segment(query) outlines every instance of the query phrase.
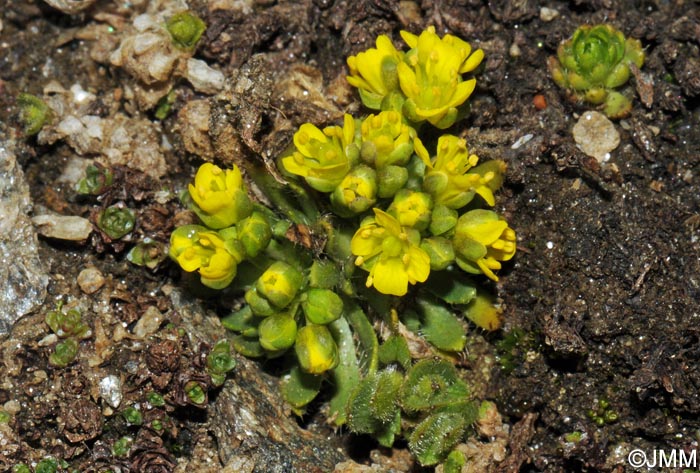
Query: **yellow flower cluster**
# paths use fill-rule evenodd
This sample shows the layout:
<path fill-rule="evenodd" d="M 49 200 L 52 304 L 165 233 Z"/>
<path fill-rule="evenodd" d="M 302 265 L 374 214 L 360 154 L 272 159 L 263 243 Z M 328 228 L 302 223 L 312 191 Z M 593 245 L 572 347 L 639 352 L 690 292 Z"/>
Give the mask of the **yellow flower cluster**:
<path fill-rule="evenodd" d="M 473 71 L 481 62 L 484 55 L 482 50 L 472 51 L 470 44 L 452 35 L 447 34 L 440 38 L 432 25 L 418 36 L 403 30 L 400 35 L 411 50 L 405 53 L 396 50 L 388 37 L 383 35 L 378 37 L 375 47 L 347 59 L 350 72 L 348 82 L 358 89 L 364 105 L 374 110 L 401 110 L 408 120 L 414 123 L 427 121 L 441 130 L 450 127 L 459 118 L 460 110 L 474 90 L 476 83 L 475 79 L 464 80 L 462 75 Z"/>
<path fill-rule="evenodd" d="M 255 256 L 268 245 L 271 238 L 271 229 L 266 217 L 260 212 L 254 211 L 242 179 L 241 171 L 235 166 L 231 169 L 224 170 L 211 163 L 205 163 L 198 169 L 193 183 L 188 185 L 188 191 L 182 198 L 197 215 L 204 225 L 187 225 L 179 227 L 171 234 L 170 255 L 186 272 L 198 272 L 203 285 L 216 289 L 221 289 L 229 285 L 236 275 L 238 265 L 244 260 Z"/>

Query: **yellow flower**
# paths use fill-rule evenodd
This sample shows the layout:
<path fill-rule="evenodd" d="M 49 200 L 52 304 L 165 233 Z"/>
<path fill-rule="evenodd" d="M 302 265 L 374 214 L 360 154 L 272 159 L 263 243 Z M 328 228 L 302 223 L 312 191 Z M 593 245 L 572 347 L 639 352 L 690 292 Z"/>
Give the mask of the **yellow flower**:
<path fill-rule="evenodd" d="M 347 77 L 348 83 L 358 89 L 363 104 L 369 108 L 377 110 L 382 109 L 382 100 L 392 92 L 399 90 L 396 67 L 401 62 L 403 54 L 395 49 L 390 39 L 385 35 L 379 35 L 376 41 L 376 48 L 371 48 L 354 56 L 348 57 L 347 62 L 351 74 Z"/>
<path fill-rule="evenodd" d="M 193 209 L 207 227 L 217 229 L 228 227 L 248 216 L 252 211 L 252 204 L 246 192 L 242 179 L 240 169 L 236 166 L 229 170 L 223 170 L 212 163 L 204 163 L 198 170 L 193 183 L 188 186 L 189 194 L 194 204 Z"/>
<path fill-rule="evenodd" d="M 456 262 L 464 271 L 474 274 L 482 273 L 494 281 L 498 281 L 498 277 L 492 272 L 501 268 L 501 262 L 510 260 L 516 252 L 516 232 L 509 227 L 506 221 L 502 219 L 494 211 L 480 209 L 467 212 L 460 217 L 457 223 L 453 243 L 457 255 Z"/>
<path fill-rule="evenodd" d="M 495 202 L 493 191 L 500 186 L 505 165 L 502 161 L 490 161 L 476 168 L 479 158 L 475 155 L 468 153 L 467 145 L 465 140 L 452 135 L 443 135 L 438 139 L 437 156 L 431 160 L 426 149 L 417 137 L 414 141 L 416 154 L 423 160 L 427 168 L 422 188 L 435 198 L 435 204 L 441 204 L 453 209 L 458 209 L 464 206 L 472 200 L 475 194 L 480 195 L 489 206 L 493 206 Z"/>
<path fill-rule="evenodd" d="M 343 127 L 335 126 L 327 127 L 322 131 L 310 123 L 303 123 L 294 136 L 295 151 L 281 160 L 282 166 L 290 173 L 304 177 L 307 183 L 316 190 L 323 192 L 331 192 L 343 179 L 358 159 L 359 151 L 355 142 L 355 121 L 349 114 L 345 114 Z"/>
<path fill-rule="evenodd" d="M 331 195 L 331 202 L 336 213 L 343 217 L 350 217 L 358 215 L 371 207 L 376 201 L 377 188 L 376 173 L 371 167 L 361 165 L 356 167 L 346 175 L 340 184 Z"/>
<path fill-rule="evenodd" d="M 442 39 L 435 33 L 435 28 L 431 26 L 418 36 L 401 30 L 401 36 L 411 49 L 406 55 L 404 61 L 397 65 L 397 69 L 400 86 L 407 99 L 404 105 L 404 112 L 409 120 L 419 122 L 426 120 L 437 127 L 443 129 L 452 125 L 458 117 L 458 108 L 466 101 L 473 91 L 476 83 L 475 79 L 463 81 L 461 75 L 475 69 L 482 61 L 484 54 L 480 49 L 473 52 L 469 43 L 447 33 Z"/>
<path fill-rule="evenodd" d="M 401 114 L 395 111 L 387 111 L 374 115 L 370 115 L 363 120 L 361 127 L 361 136 L 362 140 L 361 151 L 361 159 L 379 170 L 390 165 L 405 165 L 409 160 L 413 152 L 413 139 L 416 134 L 415 130 L 403 122 Z"/>
<path fill-rule="evenodd" d="M 225 240 L 221 234 L 198 225 L 188 225 L 177 228 L 171 235 L 170 256 L 179 263 L 182 269 L 188 272 L 198 271 L 200 275 L 202 284 L 215 289 L 221 289 L 229 285 L 236 275 L 238 263 L 242 261 L 242 255 L 237 249 L 233 240 L 229 241 Z"/>
<path fill-rule="evenodd" d="M 369 270 L 369 275 L 366 282 L 367 287 L 374 286 L 380 293 L 402 296 L 407 293 L 409 283 L 423 282 L 427 279 L 430 269 L 430 257 L 420 246 L 420 235 L 418 231 L 410 228 L 402 227 L 398 220 L 380 209 L 374 208 L 375 218 L 368 218 L 360 227 L 351 240 L 351 252 L 357 256 L 355 264 Z"/>

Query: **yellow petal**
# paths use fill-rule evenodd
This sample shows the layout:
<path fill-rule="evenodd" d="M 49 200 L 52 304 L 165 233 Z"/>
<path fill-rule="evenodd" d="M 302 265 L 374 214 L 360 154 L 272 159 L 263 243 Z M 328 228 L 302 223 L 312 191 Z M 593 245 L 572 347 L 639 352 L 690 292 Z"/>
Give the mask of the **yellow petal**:
<path fill-rule="evenodd" d="M 408 275 L 400 258 L 387 258 L 377 262 L 372 271 L 373 283 L 374 287 L 381 293 L 399 296 L 403 296 L 407 293 L 408 285 Z"/>
<path fill-rule="evenodd" d="M 460 73 L 464 73 L 469 72 L 475 69 L 482 61 L 484 57 L 484 53 L 482 49 L 478 49 L 473 52 L 463 64 L 459 71 Z"/>
<path fill-rule="evenodd" d="M 430 260 L 429 256 L 425 251 L 418 247 L 412 246 L 407 253 L 409 257 L 409 263 L 406 269 L 409 280 L 413 285 L 416 282 L 423 282 L 427 280 L 430 270 Z"/>
<path fill-rule="evenodd" d="M 380 209 L 374 208 L 373 210 L 375 214 L 375 219 L 378 225 L 387 229 L 392 235 L 397 236 L 401 233 L 401 226 L 397 219 Z"/>
<path fill-rule="evenodd" d="M 403 30 L 400 33 L 400 34 L 405 43 L 410 47 L 408 48 L 414 48 L 417 46 L 418 42 L 418 37 L 415 35 L 407 31 Z"/>

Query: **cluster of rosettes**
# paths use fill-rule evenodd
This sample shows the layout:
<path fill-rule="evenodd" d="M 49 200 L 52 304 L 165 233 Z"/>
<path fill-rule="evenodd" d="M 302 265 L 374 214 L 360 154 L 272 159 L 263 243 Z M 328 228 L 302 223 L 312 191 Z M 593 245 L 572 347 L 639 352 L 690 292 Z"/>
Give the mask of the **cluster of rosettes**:
<path fill-rule="evenodd" d="M 627 115 L 633 107 L 630 99 L 615 89 L 622 87 L 629 79 L 632 66 L 640 67 L 644 64 L 645 55 L 639 39 L 625 38 L 623 33 L 607 23 L 593 26 L 583 24 L 574 32 L 573 36 L 560 44 L 557 51 L 557 57 L 550 57 L 548 64 L 553 80 L 561 87 L 567 90 L 574 100 L 587 102 L 596 105 L 602 104 L 604 113 L 611 118 L 618 118 Z"/>
<path fill-rule="evenodd" d="M 481 62 L 484 55 L 482 50 L 472 51 L 470 44 L 457 37 L 447 34 L 440 38 L 432 26 L 417 36 L 406 31 L 401 31 L 402 38 L 411 49 L 407 52 L 398 51 L 387 36 L 381 34 L 376 41 L 376 47 L 350 57 L 347 61 L 350 71 L 348 82 L 358 89 L 363 105 L 374 110 L 393 110 L 401 112 L 411 123 L 418 124 L 425 121 L 440 129 L 450 128 L 465 110 L 466 102 L 477 84 L 474 79 L 464 80 L 462 75 L 473 71 Z"/>
<path fill-rule="evenodd" d="M 474 197 L 478 195 L 486 205 L 493 206 L 495 202 L 493 192 L 501 186 L 505 164 L 498 159 L 478 165 L 478 157 L 468 152 L 466 141 L 450 134 L 439 137 L 436 153 L 432 157 L 417 135 L 416 130 L 404 122 L 401 114 L 395 111 L 385 111 L 362 119 L 354 119 L 346 114 L 344 127 L 329 127 L 322 131 L 310 124 L 304 124 L 294 136 L 295 152 L 281 159 L 281 165 L 287 172 L 303 177 L 310 186 L 322 192 L 330 193 L 331 206 L 337 215 L 348 218 L 369 213 L 352 239 L 351 250 L 356 257 L 355 264 L 368 271 L 367 286 L 373 286 L 381 293 L 402 296 L 408 292 L 408 285 L 426 281 L 431 270 L 442 270 L 455 263 L 466 272 L 474 274 L 482 273 L 496 281 L 495 271 L 515 253 L 515 233 L 494 211 L 474 208 Z M 460 214 L 469 205 L 469 210 Z"/>
<path fill-rule="evenodd" d="M 268 220 L 264 214 L 254 209 L 243 183 L 240 170 L 236 167 L 231 170 L 224 170 L 210 163 L 205 163 L 199 169 L 184 199 L 205 225 L 186 225 L 177 228 L 171 235 L 170 255 L 186 272 L 199 272 L 202 284 L 214 289 L 222 289 L 229 285 L 236 275 L 238 265 L 246 259 L 253 258 L 269 244 L 272 232 Z"/>

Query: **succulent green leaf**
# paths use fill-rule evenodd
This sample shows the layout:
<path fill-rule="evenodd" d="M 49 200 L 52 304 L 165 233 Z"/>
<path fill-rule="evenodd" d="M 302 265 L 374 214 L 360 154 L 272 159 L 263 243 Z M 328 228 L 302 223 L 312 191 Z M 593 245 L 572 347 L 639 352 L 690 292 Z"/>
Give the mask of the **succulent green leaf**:
<path fill-rule="evenodd" d="M 463 350 L 466 342 L 466 330 L 461 321 L 448 309 L 434 300 L 424 299 L 418 299 L 418 305 L 423 313 L 421 330 L 424 338 L 440 350 L 456 352 Z"/>
<path fill-rule="evenodd" d="M 430 410 L 437 407 L 451 404 L 465 400 L 469 394 L 468 386 L 459 378 L 455 367 L 447 361 L 436 359 L 425 359 L 416 363 L 408 373 L 401 390 L 400 398 L 403 409 L 408 413 Z"/>
<path fill-rule="evenodd" d="M 427 417 L 415 427 L 409 438 L 409 448 L 423 466 L 435 465 L 444 459 L 447 455 L 463 438 L 470 424 L 464 416 L 456 412 L 443 412 L 439 411 Z"/>
<path fill-rule="evenodd" d="M 345 317 L 342 317 L 328 325 L 334 338 L 337 342 L 338 348 L 339 363 L 331 372 L 331 381 L 334 386 L 334 391 L 331 399 L 329 403 L 329 417 L 336 426 L 345 425 L 347 418 L 346 406 L 348 405 L 348 400 L 360 381 L 360 371 L 358 358 L 353 337 L 353 333 Z"/>
<path fill-rule="evenodd" d="M 476 288 L 472 280 L 457 271 L 443 271 L 432 273 L 425 286 L 430 293 L 449 304 L 468 304 L 476 295 Z"/>
<path fill-rule="evenodd" d="M 281 391 L 284 398 L 291 406 L 297 409 L 301 409 L 313 400 L 317 396 L 320 391 L 323 376 L 315 375 L 303 372 L 298 366 L 294 366 L 288 375 L 283 378 L 281 384 Z"/>
<path fill-rule="evenodd" d="M 411 363 L 411 356 L 405 337 L 398 335 L 392 335 L 381 345 L 380 345 L 378 354 L 380 362 L 384 365 L 388 365 L 393 363 L 397 363 L 405 370 L 409 370 Z"/>

